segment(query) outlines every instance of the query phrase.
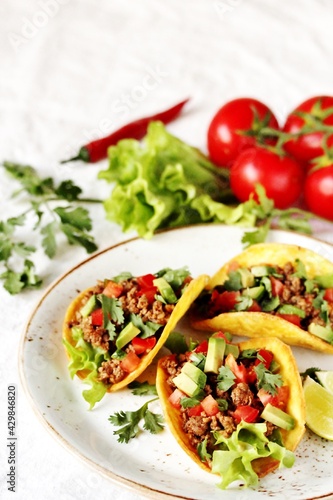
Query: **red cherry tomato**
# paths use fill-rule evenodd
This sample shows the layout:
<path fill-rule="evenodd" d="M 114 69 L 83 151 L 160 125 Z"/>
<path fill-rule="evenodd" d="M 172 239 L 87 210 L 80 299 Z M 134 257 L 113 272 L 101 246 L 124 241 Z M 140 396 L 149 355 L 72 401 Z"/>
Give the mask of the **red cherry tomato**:
<path fill-rule="evenodd" d="M 298 134 L 306 124 L 306 118 L 299 115 L 298 113 L 308 113 L 312 121 L 312 125 L 309 123 L 313 131 L 290 140 L 285 143 L 284 147 L 286 151 L 297 159 L 303 161 L 308 161 L 324 154 L 323 145 L 323 137 L 324 133 L 321 131 L 315 131 L 316 125 L 316 121 L 320 124 L 333 125 L 333 96 L 315 96 L 303 102 L 288 115 L 283 131 L 287 133 Z M 328 136 L 327 145 L 329 147 L 333 145 L 333 134 Z"/>
<path fill-rule="evenodd" d="M 309 173 L 305 181 L 304 192 L 305 202 L 310 211 L 319 216 L 327 219 L 333 221 L 333 165 L 324 167 Z"/>
<path fill-rule="evenodd" d="M 207 144 L 210 157 L 213 163 L 219 166 L 230 167 L 233 162 L 241 151 L 256 144 L 256 135 L 263 126 L 268 126 L 277 129 L 279 128 L 277 120 L 271 110 L 264 103 L 252 98 L 239 98 L 231 101 L 222 106 L 213 118 L 208 129 L 208 140 Z M 240 132 L 250 130 L 255 134 L 253 135 L 245 135 Z M 273 143 L 268 138 L 267 143 Z"/>
<path fill-rule="evenodd" d="M 243 202 L 248 200 L 250 196 L 255 194 L 255 190 L 256 184 L 260 184 L 265 188 L 267 197 L 273 199 L 276 208 L 283 209 L 290 207 L 299 197 L 302 192 L 303 188 L 305 174 L 300 164 L 293 159 L 287 156 L 280 156 L 273 152 L 262 148 L 257 147 L 247 149 L 238 156 L 231 168 L 230 175 L 230 182 L 232 190 L 238 199 Z"/>

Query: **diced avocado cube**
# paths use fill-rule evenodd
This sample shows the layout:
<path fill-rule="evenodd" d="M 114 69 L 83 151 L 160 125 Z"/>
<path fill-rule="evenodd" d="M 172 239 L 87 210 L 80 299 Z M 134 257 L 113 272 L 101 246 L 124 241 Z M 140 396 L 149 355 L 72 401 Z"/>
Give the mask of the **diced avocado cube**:
<path fill-rule="evenodd" d="M 286 430 L 291 430 L 295 427 L 295 422 L 294 418 L 287 413 L 269 403 L 265 407 L 261 415 L 261 418 L 277 426 Z"/>
<path fill-rule="evenodd" d="M 97 299 L 96 295 L 91 295 L 90 297 L 84 306 L 80 309 L 80 313 L 82 317 L 88 317 L 93 311 L 96 308 L 97 304 Z"/>
<path fill-rule="evenodd" d="M 251 288 L 247 288 L 243 291 L 243 295 L 245 295 L 251 297 L 252 299 L 259 300 L 263 295 L 265 291 L 265 287 L 263 285 L 259 285 Z"/>
<path fill-rule="evenodd" d="M 204 388 L 206 384 L 207 378 L 206 374 L 200 369 L 190 362 L 186 362 L 183 366 L 181 370 L 182 373 L 184 373 L 190 377 L 200 388 Z"/>
<path fill-rule="evenodd" d="M 333 330 L 328 326 L 324 326 L 314 323 L 310 323 L 309 327 L 308 328 L 309 333 L 315 335 L 320 338 L 329 343 L 333 343 Z"/>
<path fill-rule="evenodd" d="M 140 329 L 135 326 L 132 322 L 129 322 L 123 329 L 119 334 L 116 340 L 116 345 L 117 349 L 121 349 L 137 336 L 140 332 Z"/>
<path fill-rule="evenodd" d="M 224 338 L 218 337 L 210 337 L 208 344 L 208 348 L 206 360 L 204 368 L 204 372 L 208 373 L 209 372 L 215 373 L 217 374 L 221 365 L 222 365 L 225 352 L 226 343 Z"/>
<path fill-rule="evenodd" d="M 178 299 L 171 286 L 164 278 L 157 278 L 153 281 L 154 287 L 155 285 L 158 289 L 158 290 L 167 303 L 173 303 L 177 302 Z"/>
<path fill-rule="evenodd" d="M 235 344 L 230 344 L 226 343 L 225 348 L 225 354 L 224 352 L 225 358 L 230 352 L 234 357 L 236 359 L 237 359 L 239 355 L 239 347 Z"/>
<path fill-rule="evenodd" d="M 251 273 L 256 277 L 261 277 L 266 276 L 270 274 L 270 267 L 263 265 L 256 265 L 258 266 L 253 266 L 251 269 Z"/>
<path fill-rule="evenodd" d="M 253 286 L 255 282 L 255 278 L 253 274 L 249 269 L 245 268 L 239 268 L 238 271 L 241 277 L 241 281 L 244 288 L 251 287 Z"/>
<path fill-rule="evenodd" d="M 297 315 L 301 317 L 301 318 L 305 318 L 306 314 L 304 310 L 292 305 L 288 304 L 283 304 L 278 310 L 277 312 L 280 314 L 287 314 Z"/>
<path fill-rule="evenodd" d="M 333 286 L 333 275 L 332 273 L 324 275 L 318 276 L 317 275 L 314 279 L 321 288 L 332 288 Z"/>
<path fill-rule="evenodd" d="M 185 373 L 181 372 L 177 376 L 173 378 L 173 382 L 179 390 L 180 390 L 190 397 L 193 397 L 198 396 L 202 394 L 202 390 L 197 383 L 193 380 Z"/>

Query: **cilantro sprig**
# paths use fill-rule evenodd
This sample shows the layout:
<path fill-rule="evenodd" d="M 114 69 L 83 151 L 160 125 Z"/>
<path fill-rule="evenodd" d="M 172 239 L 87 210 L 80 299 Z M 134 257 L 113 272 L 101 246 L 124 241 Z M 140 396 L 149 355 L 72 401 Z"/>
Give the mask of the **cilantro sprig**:
<path fill-rule="evenodd" d="M 36 274 L 35 265 L 31 257 L 37 249 L 35 245 L 31 245 L 22 240 L 20 236 L 24 226 L 34 220 L 33 233 L 39 234 L 38 238 L 45 253 L 50 259 L 54 258 L 58 249 L 58 235 L 62 233 L 66 238 L 69 244 L 82 246 L 90 254 L 98 248 L 91 233 L 92 223 L 88 210 L 77 205 L 81 203 L 101 203 L 101 200 L 81 197 L 82 189 L 70 180 L 64 180 L 57 184 L 51 177 L 41 178 L 33 167 L 4 161 L 3 166 L 8 174 L 20 184 L 20 188 L 13 192 L 13 197 L 18 197 L 27 204 L 27 209 L 17 216 L 0 221 L 0 278 L 3 282 L 4 288 L 11 294 L 16 294 L 27 288 L 35 288 L 41 285 L 42 279 Z"/>
<path fill-rule="evenodd" d="M 251 199 L 243 203 L 244 210 L 249 211 L 254 218 L 256 228 L 250 231 L 246 231 L 243 236 L 242 241 L 245 247 L 255 244 L 265 242 L 270 228 L 276 227 L 282 229 L 295 231 L 311 235 L 312 231 L 309 220 L 315 216 L 311 213 L 296 207 L 292 207 L 284 210 L 275 208 L 273 201 L 266 196 L 265 188 L 258 183 L 255 188 L 258 202 Z"/>
<path fill-rule="evenodd" d="M 140 433 L 140 429 L 139 425 L 142 420 L 143 422 L 143 429 L 148 431 L 153 434 L 160 432 L 164 429 L 162 415 L 151 412 L 148 407 L 150 403 L 151 403 L 159 399 L 155 398 L 148 401 L 136 411 L 123 411 L 117 412 L 109 417 L 110 423 L 116 426 L 120 426 L 120 428 L 112 433 L 118 436 L 118 442 L 123 443 L 128 443 L 131 439 L 136 437 Z"/>

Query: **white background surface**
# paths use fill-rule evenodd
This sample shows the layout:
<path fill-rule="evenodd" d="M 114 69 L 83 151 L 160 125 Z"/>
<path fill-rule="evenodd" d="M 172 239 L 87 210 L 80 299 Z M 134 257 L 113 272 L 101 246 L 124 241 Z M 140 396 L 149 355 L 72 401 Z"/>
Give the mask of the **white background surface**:
<path fill-rule="evenodd" d="M 189 96 L 193 98 L 183 117 L 169 126 L 169 130 L 185 140 L 205 150 L 207 126 L 212 116 L 225 101 L 238 96 L 254 96 L 268 103 L 282 122 L 287 113 L 301 101 L 313 95 L 332 94 L 333 7 L 329 0 L 282 2 L 275 0 L 154 0 L 80 0 L 0 0 L 0 158 L 33 165 L 44 175 L 50 175 L 59 180 L 71 178 L 83 188 L 86 196 L 105 197 L 111 188 L 101 181 L 95 182 L 96 172 L 106 166 L 106 162 L 96 165 L 73 164 L 61 166 L 58 161 L 76 152 L 79 146 L 94 137 L 101 136 L 128 121 L 161 110 Z M 0 497 L 22 499 L 86 499 L 139 500 L 135 491 L 128 491 L 104 478 L 64 450 L 44 428 L 33 413 L 19 384 L 17 357 L 19 339 L 31 310 L 51 282 L 86 256 L 84 250 L 72 248 L 63 243 L 60 253 L 52 263 L 41 254 L 37 271 L 45 277 L 43 289 L 12 297 L 0 289 L 0 332 L 2 344 L 0 359 Z M 6 444 L 6 387 L 13 383 L 18 385 L 18 482 L 16 495 L 6 491 L 7 455 Z M 93 207 L 94 234 L 101 249 L 125 238 L 117 227 L 105 221 L 103 207 Z M 16 186 L 0 169 L 0 220 L 19 213 L 24 209 L 10 200 L 10 193 Z M 316 227 L 316 235 L 333 243 L 333 225 L 323 224 Z"/>

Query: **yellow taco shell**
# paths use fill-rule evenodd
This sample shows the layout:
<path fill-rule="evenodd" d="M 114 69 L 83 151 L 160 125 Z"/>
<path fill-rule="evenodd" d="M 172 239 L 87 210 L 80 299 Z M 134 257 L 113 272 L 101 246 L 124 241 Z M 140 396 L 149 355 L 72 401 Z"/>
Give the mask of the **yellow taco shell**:
<path fill-rule="evenodd" d="M 279 363 L 280 367 L 279 373 L 283 379 L 283 383 L 289 387 L 289 398 L 286 409 L 286 412 L 294 418 L 295 426 L 292 430 L 288 431 L 280 429 L 284 447 L 291 451 L 294 451 L 303 437 L 305 430 L 305 405 L 301 379 L 298 370 L 295 360 L 290 347 L 278 339 L 273 337 L 260 337 L 262 338 L 251 339 L 237 344 L 240 350 L 265 348 L 274 354 L 274 359 Z M 171 406 L 168 400 L 173 390 L 167 382 L 169 375 L 163 367 L 164 360 L 171 356 L 167 356 L 159 360 L 157 369 L 156 386 L 165 418 L 166 421 L 172 433 L 181 447 L 192 459 L 198 465 L 205 470 L 211 472 L 210 466 L 206 462 L 202 462 L 195 447 L 191 443 L 188 436 L 184 431 L 182 427 L 182 420 L 180 411 Z M 279 466 L 279 462 L 271 457 L 255 459 L 252 463 L 253 468 L 259 477 L 263 477 L 275 469 Z"/>
<path fill-rule="evenodd" d="M 265 312 L 229 312 L 220 314 L 210 319 L 199 319 L 193 309 L 191 324 L 195 329 L 210 331 L 224 330 L 236 335 L 242 335 L 251 337 L 268 336 L 276 337 L 291 345 L 299 346 L 317 351 L 333 354 L 333 345 L 291 323 L 284 319 Z M 311 279 L 319 275 L 333 274 L 333 263 L 311 250 L 295 245 L 275 243 L 265 243 L 251 246 L 221 267 L 210 280 L 207 289 L 211 289 L 226 282 L 229 271 L 236 265 L 247 267 L 264 264 L 282 266 L 289 262 L 295 262 L 297 258 L 304 264 L 307 274 Z"/>
<path fill-rule="evenodd" d="M 201 275 L 190 282 L 173 310 L 168 322 L 165 326 L 161 335 L 154 348 L 149 352 L 141 357 L 141 363 L 134 371 L 130 373 L 121 381 L 108 387 L 108 392 L 115 392 L 125 387 L 133 381 L 147 368 L 163 345 L 178 322 L 190 307 L 193 302 L 198 296 L 207 284 L 209 279 L 208 275 Z M 71 345 L 75 346 L 75 342 L 72 337 L 71 326 L 76 315 L 84 303 L 87 296 L 89 296 L 92 289 L 88 288 L 79 294 L 70 304 L 66 312 L 63 324 L 63 338 L 68 341 Z M 90 371 L 84 370 L 77 372 L 78 377 L 83 380 L 89 375 Z"/>

